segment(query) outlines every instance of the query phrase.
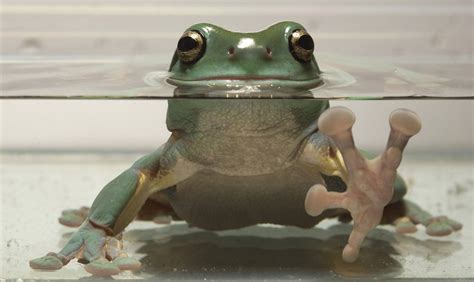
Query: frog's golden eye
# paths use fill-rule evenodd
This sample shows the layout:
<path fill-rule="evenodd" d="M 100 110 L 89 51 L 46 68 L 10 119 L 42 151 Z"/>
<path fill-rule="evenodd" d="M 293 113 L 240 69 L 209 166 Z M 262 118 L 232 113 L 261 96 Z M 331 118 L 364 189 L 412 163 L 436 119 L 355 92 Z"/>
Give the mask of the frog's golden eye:
<path fill-rule="evenodd" d="M 294 58 L 299 61 L 307 62 L 311 60 L 314 49 L 314 42 L 312 38 L 304 29 L 298 29 L 293 31 L 289 38 L 289 45 L 290 51 Z"/>
<path fill-rule="evenodd" d="M 181 61 L 185 63 L 192 63 L 196 61 L 203 55 L 205 48 L 205 40 L 203 36 L 197 31 L 192 30 L 190 31 L 186 31 L 181 37 L 178 42 L 177 47 L 177 53 Z"/>

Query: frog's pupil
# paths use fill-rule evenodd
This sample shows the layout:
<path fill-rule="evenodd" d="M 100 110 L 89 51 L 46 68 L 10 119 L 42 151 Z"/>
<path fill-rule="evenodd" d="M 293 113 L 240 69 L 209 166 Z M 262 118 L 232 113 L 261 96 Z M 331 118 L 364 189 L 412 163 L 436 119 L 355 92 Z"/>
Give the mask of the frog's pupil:
<path fill-rule="evenodd" d="M 192 38 L 188 36 L 185 36 L 178 41 L 178 49 L 182 52 L 186 52 L 191 50 L 197 47 L 198 45 L 198 43 Z"/>
<path fill-rule="evenodd" d="M 314 46 L 314 43 L 310 35 L 304 34 L 306 35 L 302 35 L 298 40 L 298 42 L 297 44 L 301 47 L 307 50 L 313 50 Z"/>

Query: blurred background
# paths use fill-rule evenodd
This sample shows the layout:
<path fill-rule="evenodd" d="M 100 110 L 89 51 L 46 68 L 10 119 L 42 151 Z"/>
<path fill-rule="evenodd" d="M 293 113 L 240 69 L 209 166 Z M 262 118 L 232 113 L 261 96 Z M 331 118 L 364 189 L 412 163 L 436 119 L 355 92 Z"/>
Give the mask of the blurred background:
<path fill-rule="evenodd" d="M 205 1 L 109 0 L 5 0 L 1 2 L 0 63 L 22 62 L 22 58 L 50 58 L 104 60 L 108 58 L 154 55 L 163 59 L 161 63 L 157 62 L 157 69 L 166 70 L 164 62 L 171 60 L 178 38 L 187 27 L 198 22 L 210 22 L 235 31 L 258 31 L 278 21 L 289 20 L 300 22 L 315 37 L 317 59 L 319 54 L 335 54 L 373 59 L 425 73 L 447 77 L 463 76 L 472 78 L 473 66 L 473 0 L 347 0 L 253 1 L 249 0 L 229 1 L 209 0 Z M 8 151 L 149 151 L 157 147 L 169 136 L 165 125 L 166 101 L 155 101 L 0 100 L 0 150 Z M 411 151 L 460 152 L 473 152 L 473 134 L 474 106 L 473 100 L 453 101 L 404 101 L 337 102 L 332 104 L 350 107 L 359 117 L 354 129 L 357 144 L 368 149 L 381 149 L 385 144 L 388 132 L 387 116 L 394 108 L 405 107 L 417 111 L 424 122 L 424 130 L 408 145 Z"/>

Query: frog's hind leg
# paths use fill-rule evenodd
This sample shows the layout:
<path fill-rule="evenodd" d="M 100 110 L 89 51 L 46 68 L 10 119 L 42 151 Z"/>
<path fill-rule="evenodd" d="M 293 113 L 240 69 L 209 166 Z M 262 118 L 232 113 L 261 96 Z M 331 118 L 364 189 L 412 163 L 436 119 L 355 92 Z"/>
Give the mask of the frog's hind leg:
<path fill-rule="evenodd" d="M 454 231 L 462 230 L 462 224 L 445 216 L 434 216 L 416 204 L 404 198 L 408 189 L 404 180 L 398 174 L 394 184 L 394 195 L 391 203 L 384 208 L 384 212 L 382 220 L 382 224 L 390 224 L 394 225 L 397 233 L 407 234 L 408 233 L 416 233 L 418 224 L 425 226 L 427 234 L 431 236 L 445 236 L 450 234 Z"/>
<path fill-rule="evenodd" d="M 415 224 L 419 223 L 426 227 L 426 234 L 433 236 L 445 236 L 450 234 L 455 231 L 462 229 L 463 225 L 455 220 L 451 219 L 446 216 L 433 216 L 429 213 L 413 202 L 407 200 L 403 200 L 402 203 L 406 212 L 407 218 L 411 220 Z"/>
<path fill-rule="evenodd" d="M 394 225 L 398 233 L 413 233 L 417 231 L 416 225 L 420 224 L 424 226 L 427 234 L 431 236 L 445 236 L 450 234 L 455 231 L 462 229 L 463 225 L 456 221 L 445 216 L 434 216 L 416 204 L 406 199 L 401 200 L 391 204 L 386 207 L 384 213 L 384 218 L 382 221 L 385 223 L 390 223 Z"/>
<path fill-rule="evenodd" d="M 348 188 L 344 193 L 328 192 L 325 186 L 319 184 L 314 186 L 308 191 L 305 202 L 306 211 L 309 215 L 318 216 L 326 209 L 343 208 L 349 211 L 354 221 L 353 229 L 349 237 L 348 243 L 343 250 L 343 259 L 348 262 L 352 262 L 357 259 L 360 247 L 368 232 L 377 226 L 382 218 L 384 207 L 391 202 L 393 195 L 393 187 L 396 177 L 396 171 L 401 161 L 403 151 L 410 137 L 416 134 L 421 128 L 421 123 L 415 113 L 405 110 L 398 110 L 392 113 L 390 117 L 391 130 L 386 149 L 380 156 L 372 160 L 367 160 L 355 147 L 351 129 L 356 117 L 348 108 L 336 107 L 328 110 L 321 115 L 318 121 L 320 132 L 331 137 L 337 145 L 344 162 L 344 172 L 339 175 L 335 173 L 329 175 L 341 176 Z"/>

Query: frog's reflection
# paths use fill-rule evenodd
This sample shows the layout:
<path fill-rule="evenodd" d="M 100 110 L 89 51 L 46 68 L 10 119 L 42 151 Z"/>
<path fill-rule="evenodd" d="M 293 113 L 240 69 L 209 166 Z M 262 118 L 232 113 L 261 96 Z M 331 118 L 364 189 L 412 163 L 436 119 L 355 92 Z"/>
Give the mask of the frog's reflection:
<path fill-rule="evenodd" d="M 327 229 L 315 228 L 307 230 L 289 227 L 255 226 L 238 230 L 219 232 L 210 232 L 188 227 L 184 224 L 174 224 L 153 229 L 129 231 L 125 233 L 125 241 L 144 243 L 136 252 L 146 255 L 140 260 L 144 266 L 138 275 L 146 277 L 158 277 L 162 279 L 180 278 L 185 279 L 304 279 L 320 277 L 395 277 L 403 273 L 403 266 L 397 256 L 415 255 L 425 257 L 435 262 L 461 249 L 461 244 L 457 242 L 433 240 L 419 240 L 414 237 L 401 235 L 379 228 L 373 231 L 362 247 L 360 257 L 355 263 L 349 264 L 344 262 L 341 257 L 341 252 L 352 226 L 345 224 L 337 224 Z"/>

